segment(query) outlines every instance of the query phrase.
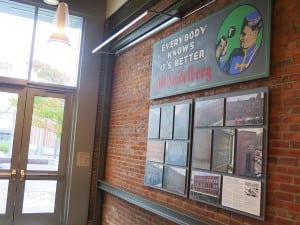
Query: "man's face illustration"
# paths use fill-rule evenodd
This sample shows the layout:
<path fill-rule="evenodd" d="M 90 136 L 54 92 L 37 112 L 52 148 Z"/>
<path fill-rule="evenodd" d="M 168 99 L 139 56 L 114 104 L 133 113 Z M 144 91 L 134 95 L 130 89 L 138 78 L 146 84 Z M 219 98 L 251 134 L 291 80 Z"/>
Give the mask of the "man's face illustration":
<path fill-rule="evenodd" d="M 242 48 L 246 50 L 255 44 L 257 38 L 258 32 L 258 30 L 256 29 L 252 30 L 249 26 L 245 25 L 241 33 L 240 39 L 241 45 Z"/>

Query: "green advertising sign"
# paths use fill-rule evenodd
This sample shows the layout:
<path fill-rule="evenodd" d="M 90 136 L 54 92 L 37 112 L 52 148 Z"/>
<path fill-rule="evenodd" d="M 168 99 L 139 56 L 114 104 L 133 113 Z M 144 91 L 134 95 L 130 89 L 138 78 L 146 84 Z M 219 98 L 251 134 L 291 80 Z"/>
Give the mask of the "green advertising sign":
<path fill-rule="evenodd" d="M 152 71 L 150 95 L 151 99 L 160 98 L 228 84 L 261 78 L 269 76 L 270 58 L 270 50 L 271 0 L 263 1 L 249 0 L 247 1 L 241 1 L 226 8 L 177 32 L 154 44 L 153 48 Z"/>

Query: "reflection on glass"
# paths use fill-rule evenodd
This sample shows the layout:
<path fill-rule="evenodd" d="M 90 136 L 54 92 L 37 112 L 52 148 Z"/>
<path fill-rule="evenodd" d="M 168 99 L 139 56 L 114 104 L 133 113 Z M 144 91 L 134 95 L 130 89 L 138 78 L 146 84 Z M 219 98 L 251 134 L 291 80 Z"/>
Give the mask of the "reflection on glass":
<path fill-rule="evenodd" d="M 235 130 L 233 129 L 215 129 L 213 135 L 213 148 L 212 167 L 212 171 L 222 172 L 227 173 L 233 173 L 234 165 L 234 156 L 235 134 Z"/>
<path fill-rule="evenodd" d="M 27 170 L 57 171 L 58 169 L 59 158 L 60 150 L 60 144 L 62 127 L 64 110 L 64 104 L 65 100 L 57 98 L 35 96 L 34 101 L 32 120 L 29 146 L 28 159 Z"/>
<path fill-rule="evenodd" d="M 149 121 L 148 134 L 148 138 L 159 138 L 159 134 L 160 118 L 161 113 L 160 108 L 150 108 L 149 113 Z"/>
<path fill-rule="evenodd" d="M 78 66 L 80 51 L 82 24 L 82 18 L 70 15 L 68 34 L 71 45 L 69 46 L 65 44 L 56 42 L 48 42 L 51 32 L 53 31 L 55 11 L 43 9 L 38 9 L 38 15 L 36 32 L 34 49 L 33 62 L 30 80 L 40 82 L 63 85 L 70 86 L 76 86 L 77 84 Z"/>
<path fill-rule="evenodd" d="M 18 94 L 13 93 L 1 92 L 0 93 L 0 170 L 3 169 L 8 170 L 10 169 L 12 152 L 13 141 L 15 125 L 16 116 L 17 108 Z"/>
<path fill-rule="evenodd" d="M 163 187 L 170 191 L 182 194 L 185 194 L 186 192 L 186 170 L 185 168 L 170 166 L 166 166 L 165 168 L 163 182 Z"/>
<path fill-rule="evenodd" d="M 48 181 L 38 180 L 27 180 L 25 183 L 24 199 L 23 204 L 23 208 L 22 213 L 54 213 L 55 205 L 55 201 L 56 189 L 57 181 L 52 181 L 46 180 Z"/>
<path fill-rule="evenodd" d="M 8 191 L 8 182 L 9 184 L 8 180 L 1 180 L 0 178 L 0 214 L 5 214 L 6 210 L 7 197 Z"/>
<path fill-rule="evenodd" d="M 30 53 L 34 20 L 34 14 L 35 10 L 34 7 L 7 0 L 0 0 L 1 7 L 0 8 L 0 25 L 1 29 L 0 42 L 0 76 L 23 79 L 28 79 L 28 73 Z"/>
<path fill-rule="evenodd" d="M 190 120 L 189 116 L 190 112 L 190 105 L 188 104 L 183 104 L 179 105 L 176 105 L 175 108 L 175 113 L 174 132 L 174 139 L 188 139 L 189 137 L 189 124 Z"/>

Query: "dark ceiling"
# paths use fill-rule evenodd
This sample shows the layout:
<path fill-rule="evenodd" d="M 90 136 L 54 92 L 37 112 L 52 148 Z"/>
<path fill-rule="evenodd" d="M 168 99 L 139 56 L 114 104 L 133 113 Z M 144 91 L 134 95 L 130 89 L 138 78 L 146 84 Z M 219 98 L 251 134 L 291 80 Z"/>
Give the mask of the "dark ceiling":
<path fill-rule="evenodd" d="M 156 0 L 129 0 L 119 9 L 110 17 L 108 18 L 106 22 L 108 37 L 112 35 L 132 21 L 144 12 L 148 10 L 151 12 L 151 16 L 149 16 L 124 35 L 123 33 L 120 39 L 120 37 L 117 38 L 109 44 L 108 50 L 115 53 L 119 51 L 124 48 L 137 39 L 142 37 L 168 21 L 173 17 L 182 18 L 194 11 L 217 0 L 178 0 L 168 1 L 168 4 L 157 7 L 162 1 Z"/>

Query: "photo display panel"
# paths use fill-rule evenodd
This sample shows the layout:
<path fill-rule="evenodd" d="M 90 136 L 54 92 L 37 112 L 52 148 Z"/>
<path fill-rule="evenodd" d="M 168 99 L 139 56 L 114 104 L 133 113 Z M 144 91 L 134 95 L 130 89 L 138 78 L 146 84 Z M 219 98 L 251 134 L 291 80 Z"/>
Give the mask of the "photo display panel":
<path fill-rule="evenodd" d="M 267 87 L 237 92 L 195 99 L 194 113 L 193 136 L 191 155 L 191 167 L 189 197 L 194 200 L 199 201 L 255 218 L 263 221 L 265 217 L 267 162 L 267 143 L 268 121 L 268 101 L 269 95 Z"/>
<path fill-rule="evenodd" d="M 268 87 L 255 89 L 199 98 L 177 102 L 168 103 L 150 106 L 149 115 L 148 137 L 145 167 L 144 184 L 151 187 L 184 197 L 238 213 L 260 220 L 265 220 L 267 166 L 268 109 L 269 95 Z"/>
<path fill-rule="evenodd" d="M 191 127 L 192 100 L 187 100 L 185 101 L 156 105 L 150 107 L 149 112 L 148 138 L 147 145 L 146 162 L 144 180 L 144 184 L 165 191 L 182 196 L 187 197 L 188 193 L 188 182 L 189 174 L 191 141 L 190 139 Z"/>

